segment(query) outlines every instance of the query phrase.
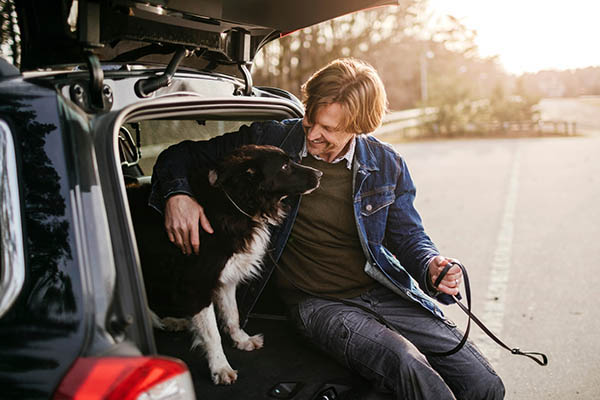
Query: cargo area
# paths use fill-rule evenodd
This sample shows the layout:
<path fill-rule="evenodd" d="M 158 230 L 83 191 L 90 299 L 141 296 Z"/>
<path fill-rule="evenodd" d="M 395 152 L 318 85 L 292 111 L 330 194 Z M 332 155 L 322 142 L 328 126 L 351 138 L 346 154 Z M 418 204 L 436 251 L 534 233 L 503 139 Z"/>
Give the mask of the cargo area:
<path fill-rule="evenodd" d="M 235 349 L 227 336 L 222 334 L 223 347 L 229 362 L 238 372 L 238 381 L 232 385 L 214 385 L 211 380 L 208 364 L 201 350 L 191 350 L 192 336 L 189 331 L 171 332 L 154 328 L 154 336 L 158 353 L 183 360 L 187 365 L 192 375 L 196 393 L 198 399 L 357 399 L 384 399 L 389 397 L 375 394 L 367 382 L 324 354 L 301 337 L 287 320 L 282 300 L 278 296 L 273 285 L 268 284 L 251 313 L 244 329 L 250 336 L 261 332 L 264 336 L 264 347 L 251 352 Z M 204 140 L 236 129 L 247 121 L 231 121 L 161 120 L 123 125 L 119 133 L 119 147 L 125 185 L 149 185 L 153 166 L 160 152 L 167 147 L 184 139 Z M 129 204 L 134 226 L 136 223 L 136 209 L 148 207 L 146 200 L 129 196 Z"/>

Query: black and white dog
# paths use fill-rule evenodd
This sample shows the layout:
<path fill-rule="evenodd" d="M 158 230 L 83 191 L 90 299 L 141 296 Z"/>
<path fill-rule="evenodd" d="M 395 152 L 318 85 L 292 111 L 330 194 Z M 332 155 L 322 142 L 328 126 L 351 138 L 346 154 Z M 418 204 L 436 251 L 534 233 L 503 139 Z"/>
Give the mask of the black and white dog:
<path fill-rule="evenodd" d="M 308 193 L 318 188 L 321 171 L 297 164 L 284 151 L 272 146 L 247 145 L 237 149 L 223 159 L 214 170 L 200 171 L 189 179 L 193 194 L 202 206 L 214 230 L 214 234 L 206 234 L 201 227 L 200 255 L 185 256 L 170 242 L 165 232 L 162 217 L 148 207 L 139 207 L 148 199 L 149 185 L 127 188 L 149 304 L 152 311 L 162 317 L 163 328 L 174 330 L 189 328 L 193 334 L 192 348 L 200 347 L 206 354 L 213 382 L 217 384 L 232 384 L 237 378 L 237 372 L 231 368 L 224 354 L 217 325 L 214 307 L 223 323 L 223 331 L 230 335 L 235 347 L 249 351 L 263 347 L 263 335 L 250 336 L 240 328 L 238 311 L 235 294 L 238 283 L 260 274 L 260 265 L 270 240 L 269 226 L 280 224 L 287 213 L 282 200 L 288 196 Z"/>

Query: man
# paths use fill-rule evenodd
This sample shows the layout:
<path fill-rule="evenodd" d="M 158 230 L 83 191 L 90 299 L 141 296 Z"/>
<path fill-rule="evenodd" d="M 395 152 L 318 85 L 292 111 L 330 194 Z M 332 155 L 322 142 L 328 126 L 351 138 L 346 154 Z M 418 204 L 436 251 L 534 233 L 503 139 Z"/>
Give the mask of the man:
<path fill-rule="evenodd" d="M 437 357 L 426 354 L 446 351 L 456 346 L 462 336 L 434 303 L 431 297 L 447 303 L 459 290 L 462 274 L 457 266 L 452 267 L 436 289 L 432 284 L 450 260 L 440 255 L 423 228 L 420 217 L 414 207 L 415 188 L 403 159 L 389 146 L 364 133 L 373 132 L 381 123 L 387 103 L 384 87 L 375 70 L 366 63 L 352 59 L 341 59 L 333 62 L 315 73 L 302 88 L 306 113 L 302 120 L 259 122 L 207 142 L 183 142 L 168 149 L 160 156 L 154 169 L 151 205 L 164 212 L 166 229 L 170 239 L 186 254 L 197 253 L 199 246 L 199 223 L 209 234 L 213 231 L 199 203 L 188 195 L 187 172 L 210 164 L 235 147 L 248 143 L 277 145 L 304 164 L 322 170 L 321 187 L 300 199 L 287 199 L 291 206 L 290 215 L 272 237 L 274 263 L 267 260 L 266 275 L 276 266 L 275 278 L 292 320 L 308 339 L 342 363 L 362 375 L 383 391 L 393 392 L 397 399 L 499 399 L 504 397 L 504 386 L 487 361 L 470 342 L 452 356 Z M 244 303 L 255 304 L 259 291 L 246 296 Z M 382 316 L 393 329 L 389 329 L 366 308 Z"/>

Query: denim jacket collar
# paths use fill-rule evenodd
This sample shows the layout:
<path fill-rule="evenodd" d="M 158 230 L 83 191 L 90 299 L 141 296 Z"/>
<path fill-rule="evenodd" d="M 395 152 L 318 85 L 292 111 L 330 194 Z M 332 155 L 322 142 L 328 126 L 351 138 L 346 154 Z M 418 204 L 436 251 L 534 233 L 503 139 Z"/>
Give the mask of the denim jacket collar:
<path fill-rule="evenodd" d="M 302 121 L 300 118 L 285 137 L 279 147 L 283 149 L 287 153 L 288 153 L 295 162 L 300 162 L 305 138 L 304 131 L 302 127 Z"/>
<path fill-rule="evenodd" d="M 369 143 L 366 139 L 366 135 L 357 135 L 356 142 L 355 155 L 355 159 L 358 165 L 358 170 L 375 171 L 380 170 L 377 164 L 375 155 L 370 147 Z"/>
<path fill-rule="evenodd" d="M 377 165 L 376 158 L 366 139 L 366 135 L 361 134 L 356 136 L 355 154 L 354 156 L 359 170 L 370 171 L 378 171 L 379 169 Z M 283 150 L 290 154 L 295 161 L 300 162 L 305 138 L 301 120 L 299 120 L 282 142 L 280 146 Z"/>

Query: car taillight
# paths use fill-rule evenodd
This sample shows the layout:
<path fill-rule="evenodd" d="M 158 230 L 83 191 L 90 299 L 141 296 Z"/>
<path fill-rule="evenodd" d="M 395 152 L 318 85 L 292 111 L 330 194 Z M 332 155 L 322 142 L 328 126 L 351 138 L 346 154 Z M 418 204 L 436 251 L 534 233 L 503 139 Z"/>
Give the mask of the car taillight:
<path fill-rule="evenodd" d="M 195 398 L 191 376 L 185 364 L 179 360 L 159 357 L 88 357 L 77 359 L 60 384 L 54 396 L 54 400 L 79 399 L 92 400 L 96 399 L 117 400 L 149 399 L 156 400 L 161 399 L 186 400 Z"/>

